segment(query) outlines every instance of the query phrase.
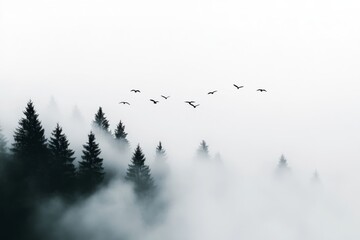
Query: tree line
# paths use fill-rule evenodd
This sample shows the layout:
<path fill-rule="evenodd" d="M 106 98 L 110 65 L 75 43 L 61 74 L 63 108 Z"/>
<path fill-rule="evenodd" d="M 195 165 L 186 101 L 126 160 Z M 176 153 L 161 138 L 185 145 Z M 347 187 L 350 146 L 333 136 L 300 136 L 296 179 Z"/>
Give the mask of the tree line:
<path fill-rule="evenodd" d="M 0 239 L 39 239 L 31 234 L 32 219 L 39 204 L 52 197 L 60 197 L 66 202 L 71 203 L 91 195 L 112 179 L 109 173 L 104 167 L 104 161 L 99 143 L 96 136 L 100 136 L 112 143 L 119 152 L 129 152 L 129 143 L 123 122 L 119 121 L 113 134 L 110 129 L 110 124 L 100 106 L 92 123 L 92 128 L 87 137 L 87 142 L 83 144 L 81 158 L 76 164 L 75 150 L 71 149 L 69 140 L 59 123 L 54 128 L 49 139 L 45 138 L 45 131 L 31 99 L 23 112 L 24 116 L 19 120 L 18 125 L 14 132 L 11 148 L 7 148 L 7 140 L 0 130 L 0 204 L 2 212 L 0 218 L 0 224 L 4 230 L 0 232 Z M 166 176 L 167 170 L 165 166 L 166 152 L 161 142 L 156 146 L 155 167 L 158 183 L 155 183 L 150 167 L 146 163 L 146 158 L 140 146 L 136 146 L 122 180 L 131 183 L 138 200 L 145 201 L 153 199 L 157 192 L 159 186 Z M 207 144 L 203 139 L 197 151 L 197 159 L 210 159 L 209 150 Z M 286 157 L 281 156 L 277 169 L 282 172 L 288 170 Z M 221 161 L 219 154 L 214 160 Z"/>
<path fill-rule="evenodd" d="M 19 121 L 18 126 L 14 132 L 14 140 L 9 149 L 7 147 L 7 141 L 0 127 L 0 205 L 2 210 L 0 224 L 4 229 L 0 234 L 0 239 L 29 239 L 29 235 L 32 217 L 36 208 L 41 202 L 54 196 L 59 196 L 69 202 L 85 197 L 93 193 L 106 183 L 106 172 L 103 165 L 104 160 L 101 156 L 102 152 L 96 138 L 95 133 L 111 136 L 121 152 L 126 150 L 129 144 L 125 130 L 125 125 L 120 121 L 112 135 L 109 129 L 109 123 L 100 107 L 95 116 L 92 130 L 88 135 L 87 141 L 83 146 L 81 158 L 76 165 L 75 151 L 71 149 L 69 141 L 61 126 L 57 124 L 48 140 L 45 136 L 45 132 L 32 101 L 29 101 L 24 111 L 24 115 Z M 127 169 L 124 180 L 131 183 L 138 198 L 142 200 L 151 198 L 155 192 L 156 188 L 149 166 L 145 163 L 146 159 L 141 147 L 137 145 Z M 164 156 L 165 152 L 160 142 L 156 153 Z"/>

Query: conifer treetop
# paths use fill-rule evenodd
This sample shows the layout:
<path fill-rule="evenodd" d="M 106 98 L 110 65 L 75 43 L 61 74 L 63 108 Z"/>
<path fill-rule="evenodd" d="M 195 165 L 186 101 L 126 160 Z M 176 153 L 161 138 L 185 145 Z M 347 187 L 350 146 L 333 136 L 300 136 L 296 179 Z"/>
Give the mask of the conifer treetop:
<path fill-rule="evenodd" d="M 160 140 L 159 143 L 157 147 L 156 148 L 156 158 L 160 159 L 159 158 L 165 159 L 164 158 L 166 157 L 166 152 L 162 145 L 162 143 Z"/>
<path fill-rule="evenodd" d="M 209 158 L 210 156 L 209 157 L 209 152 L 208 148 L 209 148 L 207 144 L 204 140 L 202 140 L 199 147 L 197 152 L 198 156 L 198 157 L 203 158 Z"/>
<path fill-rule="evenodd" d="M 102 109 L 102 107 L 99 107 L 98 111 L 95 115 L 95 120 L 94 118 L 93 124 L 97 127 L 107 132 L 109 132 L 109 126 L 110 126 L 108 121 L 105 116 L 105 114 Z"/>
<path fill-rule="evenodd" d="M 149 166 L 145 165 L 145 161 L 146 159 L 139 144 L 137 146 L 134 152 L 131 162 L 128 167 L 127 172 L 125 179 L 133 183 L 134 185 L 134 189 L 138 196 L 143 197 L 151 195 L 155 188 L 154 182 L 151 176 L 150 170 Z"/>
<path fill-rule="evenodd" d="M 84 150 L 82 151 L 83 155 L 81 156 L 82 160 L 79 163 L 79 177 L 85 191 L 91 191 L 97 187 L 103 180 L 105 174 L 103 166 L 103 159 L 99 156 L 101 152 L 99 145 L 95 140 L 95 136 L 91 131 L 88 137 L 88 142 L 83 146 Z"/>
<path fill-rule="evenodd" d="M 125 126 L 122 122 L 121 120 L 120 120 L 115 130 L 115 138 L 119 140 L 122 140 L 127 142 L 127 139 L 126 138 L 128 134 L 125 131 Z"/>
<path fill-rule="evenodd" d="M 19 154 L 24 153 L 24 154 L 29 151 L 34 153 L 40 151 L 39 148 L 42 149 L 47 148 L 45 135 L 44 132 L 45 132 L 38 118 L 38 114 L 36 112 L 32 101 L 30 100 L 27 104 L 26 108 L 24 112 L 25 117 L 21 118 L 19 122 L 19 127 L 15 130 L 14 137 L 14 141 L 12 150 L 15 154 Z"/>

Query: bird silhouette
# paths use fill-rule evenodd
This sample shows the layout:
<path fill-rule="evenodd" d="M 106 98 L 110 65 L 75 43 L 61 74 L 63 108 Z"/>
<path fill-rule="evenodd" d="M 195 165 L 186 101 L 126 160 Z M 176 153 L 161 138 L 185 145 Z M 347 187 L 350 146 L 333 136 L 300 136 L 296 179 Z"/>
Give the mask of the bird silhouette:
<path fill-rule="evenodd" d="M 150 101 L 151 101 L 155 104 L 156 104 L 160 101 L 153 100 L 155 99 L 150 99 Z"/>
<path fill-rule="evenodd" d="M 266 89 L 257 89 L 257 91 L 263 92 L 267 92 Z"/>
<path fill-rule="evenodd" d="M 125 104 L 130 105 L 130 103 L 129 102 L 121 101 L 123 102 L 119 102 L 119 104 Z"/>
<path fill-rule="evenodd" d="M 194 101 L 185 101 L 185 103 L 187 103 L 191 105 L 192 104 L 196 102 Z"/>
<path fill-rule="evenodd" d="M 195 105 L 191 103 L 189 104 L 194 108 L 198 107 L 200 104 Z"/>
<path fill-rule="evenodd" d="M 239 86 L 235 84 L 232 85 L 234 86 L 238 89 L 245 87 L 243 86 Z"/>
<path fill-rule="evenodd" d="M 132 89 L 131 92 L 138 93 L 142 92 L 141 91 L 137 89 Z"/>
<path fill-rule="evenodd" d="M 217 90 L 213 91 L 208 92 L 208 94 L 213 94 L 217 92 Z"/>
<path fill-rule="evenodd" d="M 165 99 L 167 99 L 171 96 L 166 96 L 162 95 L 160 96 L 164 98 Z"/>

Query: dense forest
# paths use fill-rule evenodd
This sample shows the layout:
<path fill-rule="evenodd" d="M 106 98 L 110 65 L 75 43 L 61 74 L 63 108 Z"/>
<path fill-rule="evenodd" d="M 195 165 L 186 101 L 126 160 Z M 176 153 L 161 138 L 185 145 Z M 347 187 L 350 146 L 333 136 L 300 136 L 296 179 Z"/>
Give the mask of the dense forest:
<path fill-rule="evenodd" d="M 45 131 L 38 114 L 32 101 L 29 101 L 15 130 L 11 147 L 0 128 L 0 187 L 1 195 L 0 204 L 1 208 L 0 225 L 2 226 L 1 239 L 42 239 L 35 231 L 35 218 L 39 205 L 55 197 L 60 198 L 68 205 L 76 204 L 93 195 L 112 182 L 113 179 L 121 179 L 122 184 L 130 184 L 136 197 L 137 204 L 151 208 L 161 209 L 163 203 L 159 203 L 156 196 L 161 194 L 162 188 L 169 172 L 167 164 L 167 153 L 161 141 L 155 149 L 155 160 L 151 170 L 139 143 L 132 152 L 131 150 L 124 123 L 120 120 L 113 133 L 110 129 L 110 124 L 101 107 L 97 111 L 92 122 L 92 131 L 88 133 L 87 140 L 83 145 L 80 159 L 75 158 L 75 151 L 70 148 L 70 143 L 60 124 L 55 125 L 48 140 L 45 136 Z M 117 153 L 118 161 L 126 162 L 128 167 L 120 174 L 113 169 L 104 167 L 107 160 L 103 155 L 101 147 L 97 139 L 99 137 L 105 140 Z M 218 154 L 214 159 L 210 157 L 208 145 L 205 141 L 201 141 L 196 154 L 200 161 L 216 162 L 220 166 L 223 162 Z M 289 172 L 286 158 L 281 156 L 277 169 L 280 174 Z M 317 172 L 314 176 L 314 180 L 318 180 Z"/>

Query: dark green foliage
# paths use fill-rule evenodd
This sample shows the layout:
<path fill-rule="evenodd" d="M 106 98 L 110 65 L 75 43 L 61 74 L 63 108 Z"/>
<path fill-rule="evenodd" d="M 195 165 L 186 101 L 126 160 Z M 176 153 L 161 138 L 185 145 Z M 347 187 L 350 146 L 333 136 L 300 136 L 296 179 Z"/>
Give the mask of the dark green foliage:
<path fill-rule="evenodd" d="M 145 161 L 146 159 L 139 145 L 138 145 L 133 155 L 131 163 L 128 167 L 127 172 L 125 179 L 133 183 L 134 185 L 134 190 L 135 192 L 141 199 L 146 198 L 151 196 L 154 192 L 155 187 L 153 179 L 152 179 L 149 166 L 145 165 Z"/>
<path fill-rule="evenodd" d="M 95 141 L 95 135 L 91 132 L 88 136 L 88 141 L 84 146 L 83 155 L 81 156 L 82 160 L 79 163 L 79 179 L 82 190 L 86 192 L 90 192 L 94 190 L 101 184 L 103 180 L 105 175 L 103 166 L 103 159 L 98 156 L 102 153 L 98 145 Z"/>
<path fill-rule="evenodd" d="M 122 121 L 120 121 L 115 130 L 115 139 L 120 143 L 121 147 L 123 150 L 129 146 L 129 143 L 127 139 L 126 140 L 127 134 L 125 131 L 125 125 L 123 125 Z"/>
<path fill-rule="evenodd" d="M 106 132 L 109 132 L 109 123 L 105 116 L 104 111 L 103 113 L 102 107 L 99 107 L 98 111 L 95 115 L 95 118 L 93 122 L 94 126 Z"/>
<path fill-rule="evenodd" d="M 201 159 L 208 159 L 210 158 L 209 153 L 208 146 L 204 140 L 202 140 L 199 147 L 197 151 L 197 156 Z"/>
<path fill-rule="evenodd" d="M 19 121 L 19 125 L 14 134 L 14 142 L 11 149 L 12 154 L 6 165 L 4 180 L 1 185 L 1 196 L 0 200 L 1 212 L 0 224 L 2 227 L 0 239 L 33 239 L 31 233 L 31 223 L 34 210 L 38 203 L 38 200 L 47 195 L 49 188 L 49 152 L 47 146 L 43 128 L 34 107 L 33 103 L 29 101 L 24 112 L 24 117 Z"/>
<path fill-rule="evenodd" d="M 38 118 L 38 115 L 35 110 L 32 101 L 29 101 L 24 112 L 25 116 L 19 122 L 19 126 L 16 130 L 14 136 L 14 141 L 12 148 L 13 156 L 18 165 L 17 167 L 24 180 L 28 180 L 27 184 L 33 184 L 43 190 L 48 183 L 49 153 L 47 146 L 47 141 L 44 134 L 44 130 Z"/>
<path fill-rule="evenodd" d="M 62 131 L 62 129 L 58 123 L 53 132 L 49 142 L 49 148 L 51 156 L 50 160 L 51 182 L 51 187 L 54 192 L 65 193 L 71 191 L 73 188 L 75 183 L 76 171 L 73 161 L 75 160 L 74 156 L 74 151 L 69 148 L 69 143 L 66 136 Z"/>

